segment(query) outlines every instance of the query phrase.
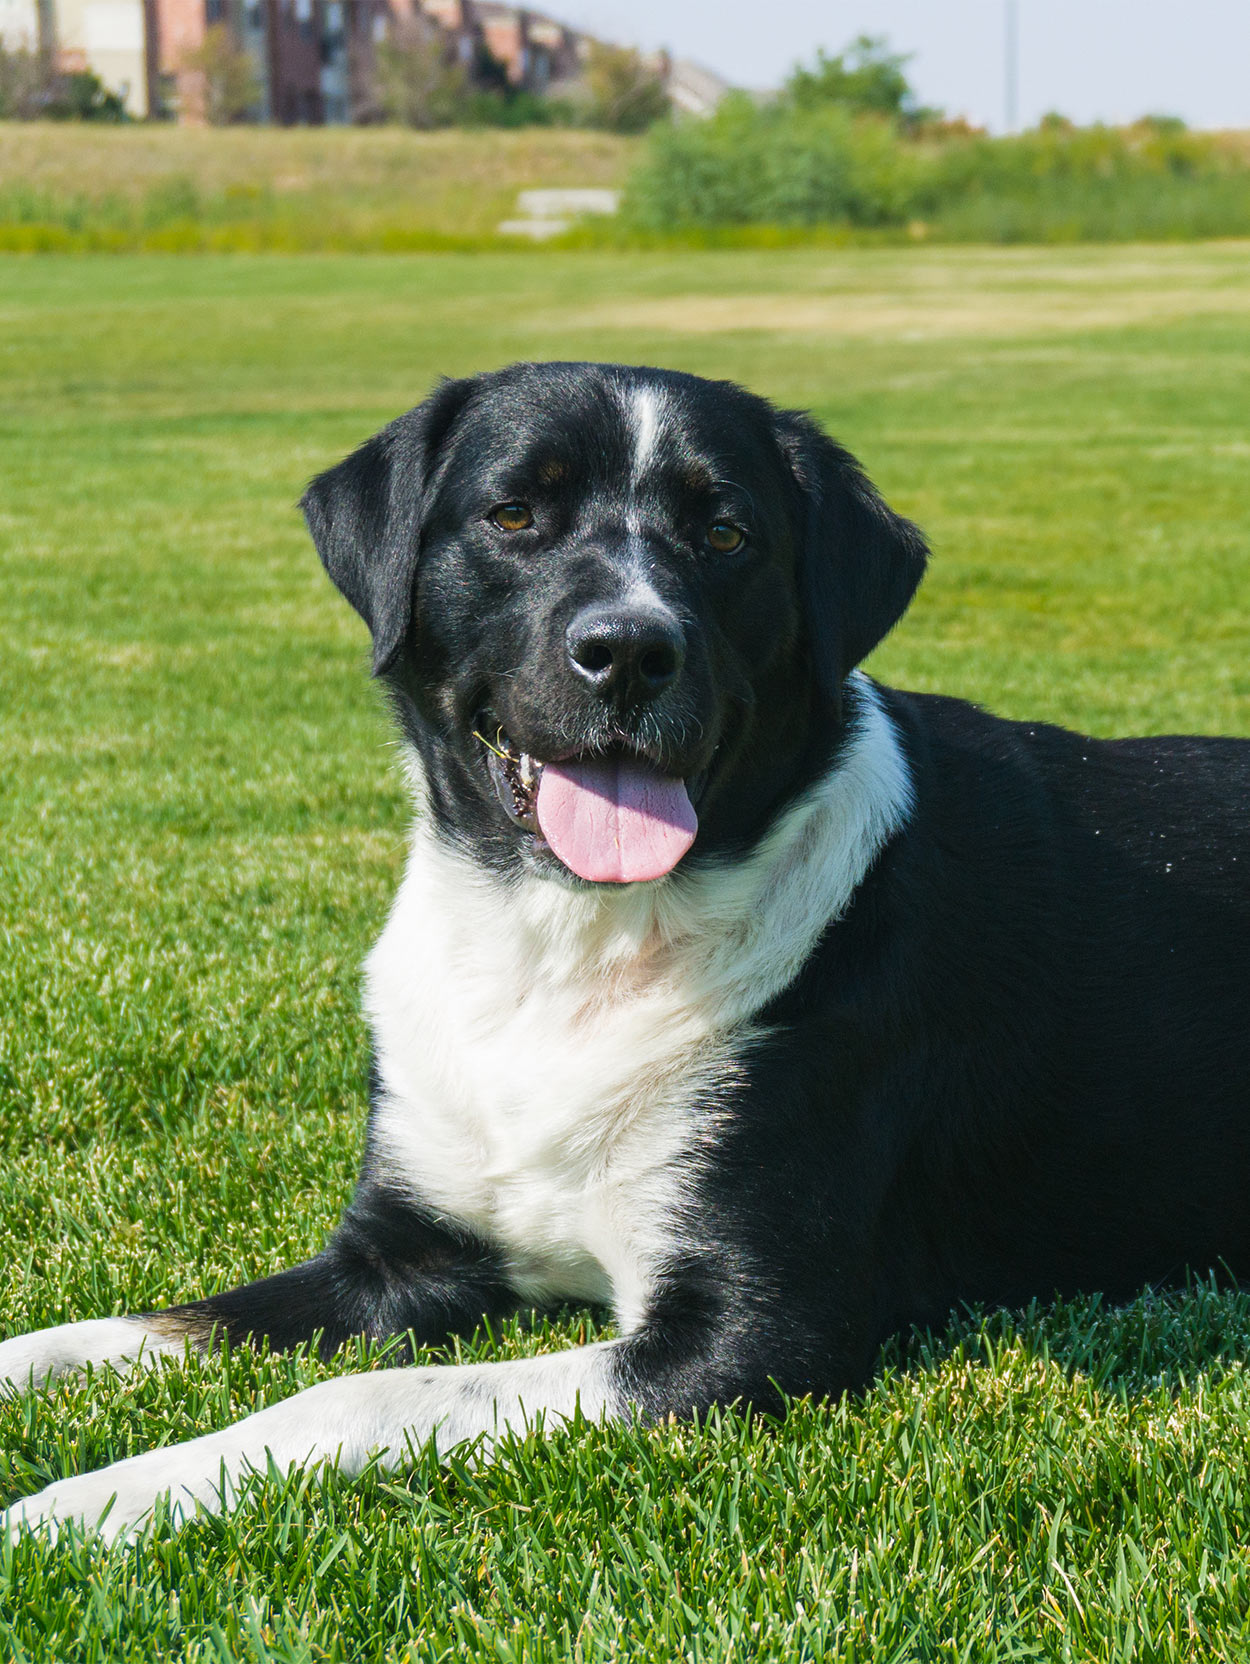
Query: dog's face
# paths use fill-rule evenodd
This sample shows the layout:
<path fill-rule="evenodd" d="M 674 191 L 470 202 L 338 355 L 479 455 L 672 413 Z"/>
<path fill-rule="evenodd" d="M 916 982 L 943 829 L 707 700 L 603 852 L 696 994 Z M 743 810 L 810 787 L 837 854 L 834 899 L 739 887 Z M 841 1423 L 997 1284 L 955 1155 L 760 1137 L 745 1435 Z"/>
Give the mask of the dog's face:
<path fill-rule="evenodd" d="M 391 685 L 401 723 L 421 755 L 438 825 L 486 863 L 603 883 L 655 880 L 682 860 L 716 856 L 749 842 L 837 742 L 842 681 L 901 615 L 922 573 L 926 550 L 916 529 L 888 511 L 852 460 L 809 422 L 734 387 L 672 372 L 592 364 L 530 364 L 450 383 L 311 484 L 302 504 L 327 571 L 373 631 L 375 671 Z"/>

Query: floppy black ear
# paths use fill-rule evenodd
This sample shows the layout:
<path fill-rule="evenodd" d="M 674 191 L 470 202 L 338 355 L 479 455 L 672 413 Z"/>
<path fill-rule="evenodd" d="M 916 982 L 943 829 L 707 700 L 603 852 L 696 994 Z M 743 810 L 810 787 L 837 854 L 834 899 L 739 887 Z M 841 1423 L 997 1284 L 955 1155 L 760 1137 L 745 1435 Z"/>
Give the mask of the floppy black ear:
<path fill-rule="evenodd" d="M 469 380 L 445 380 L 427 401 L 399 418 L 334 467 L 314 478 L 299 502 L 322 562 L 336 586 L 369 626 L 373 639 L 373 674 L 383 674 L 398 658 L 410 627 L 413 585 L 429 492 L 428 488 L 437 453 L 473 387 Z"/>
<path fill-rule="evenodd" d="M 888 508 L 855 459 L 800 413 L 782 413 L 779 433 L 801 493 L 802 509 L 799 582 L 820 690 L 837 703 L 847 674 L 884 638 L 906 609 L 924 573 L 929 551 L 919 528 Z"/>

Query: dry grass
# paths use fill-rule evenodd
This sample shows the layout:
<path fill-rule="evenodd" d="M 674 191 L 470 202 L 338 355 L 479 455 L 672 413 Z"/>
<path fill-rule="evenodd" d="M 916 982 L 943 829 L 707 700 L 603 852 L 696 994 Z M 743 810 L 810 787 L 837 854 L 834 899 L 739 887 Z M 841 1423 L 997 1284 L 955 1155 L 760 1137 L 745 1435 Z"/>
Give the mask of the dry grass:
<path fill-rule="evenodd" d="M 270 195 L 295 210 L 320 202 L 452 234 L 486 235 L 512 210 L 519 189 L 544 186 L 614 186 L 622 180 L 639 142 L 603 133 L 539 128 L 454 130 L 424 133 L 389 127 L 353 129 L 187 128 L 157 125 L 108 128 L 47 124 L 0 123 L 0 190 L 24 189 L 59 202 L 69 198 L 139 204 L 173 183 L 189 187 L 202 199 L 232 199 L 241 204 L 256 194 Z"/>
<path fill-rule="evenodd" d="M 551 328 L 580 326 L 681 336 L 752 333 L 904 340 L 955 338 L 1006 339 L 1167 323 L 1202 316 L 1237 316 L 1250 312 L 1250 244 L 1231 242 L 1186 249 L 1050 254 L 1042 264 L 1034 251 L 979 251 L 973 260 L 959 254 L 890 262 L 890 288 L 864 287 L 862 264 L 840 256 L 810 271 L 811 292 L 798 292 L 791 281 L 784 291 L 717 295 L 687 294 L 621 299 L 549 317 Z"/>

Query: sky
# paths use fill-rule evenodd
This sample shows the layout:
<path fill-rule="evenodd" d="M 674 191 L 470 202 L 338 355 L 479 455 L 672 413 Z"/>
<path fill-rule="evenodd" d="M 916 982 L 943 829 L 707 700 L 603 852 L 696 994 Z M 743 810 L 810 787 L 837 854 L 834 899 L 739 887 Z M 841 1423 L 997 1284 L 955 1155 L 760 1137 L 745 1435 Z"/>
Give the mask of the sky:
<path fill-rule="evenodd" d="M 543 10 L 608 39 L 649 48 L 663 47 L 703 63 L 738 86 L 777 86 L 795 60 L 810 60 L 819 46 L 835 52 L 860 33 L 887 35 L 895 51 L 914 53 L 907 72 L 923 103 L 938 106 L 999 132 L 1005 128 L 1005 17 L 1008 0 L 684 0 L 544 0 Z M 1029 126 L 1050 109 L 1080 121 L 1128 121 L 1144 113 L 1179 115 L 1194 127 L 1250 127 L 1250 0 L 1015 0 L 1018 44 L 1018 125 Z"/>

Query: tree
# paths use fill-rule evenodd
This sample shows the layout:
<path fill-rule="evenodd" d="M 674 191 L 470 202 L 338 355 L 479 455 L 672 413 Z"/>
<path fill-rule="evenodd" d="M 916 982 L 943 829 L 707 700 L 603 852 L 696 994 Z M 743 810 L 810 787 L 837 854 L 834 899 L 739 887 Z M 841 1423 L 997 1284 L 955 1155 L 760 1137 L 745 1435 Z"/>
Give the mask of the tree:
<path fill-rule="evenodd" d="M 55 93 L 56 76 L 50 53 L 19 47 L 9 49 L 0 42 L 0 119 L 30 120 L 44 114 Z"/>
<path fill-rule="evenodd" d="M 640 133 L 670 113 L 670 102 L 660 70 L 648 64 L 636 50 L 596 42 L 591 45 L 583 76 L 583 115 L 588 125 L 623 133 Z"/>
<path fill-rule="evenodd" d="M 934 119 L 939 112 L 921 108 L 904 71 L 911 55 L 891 52 L 887 38 L 860 34 L 843 52 L 833 58 L 820 49 L 813 69 L 796 66 L 783 90 L 783 97 L 798 109 L 813 108 L 837 104 L 856 114 L 876 114 L 913 126 Z"/>
<path fill-rule="evenodd" d="M 247 118 L 260 102 L 261 87 L 252 58 L 238 43 L 227 25 L 219 23 L 206 28 L 202 44 L 183 55 L 182 67 L 198 79 L 203 118 L 212 126 L 228 125 Z"/>
<path fill-rule="evenodd" d="M 411 128 L 426 129 L 453 124 L 463 109 L 469 90 L 467 72 L 449 54 L 445 41 L 435 27 L 415 17 L 400 24 L 390 38 L 380 43 L 376 50 L 378 103 L 388 118 Z"/>

